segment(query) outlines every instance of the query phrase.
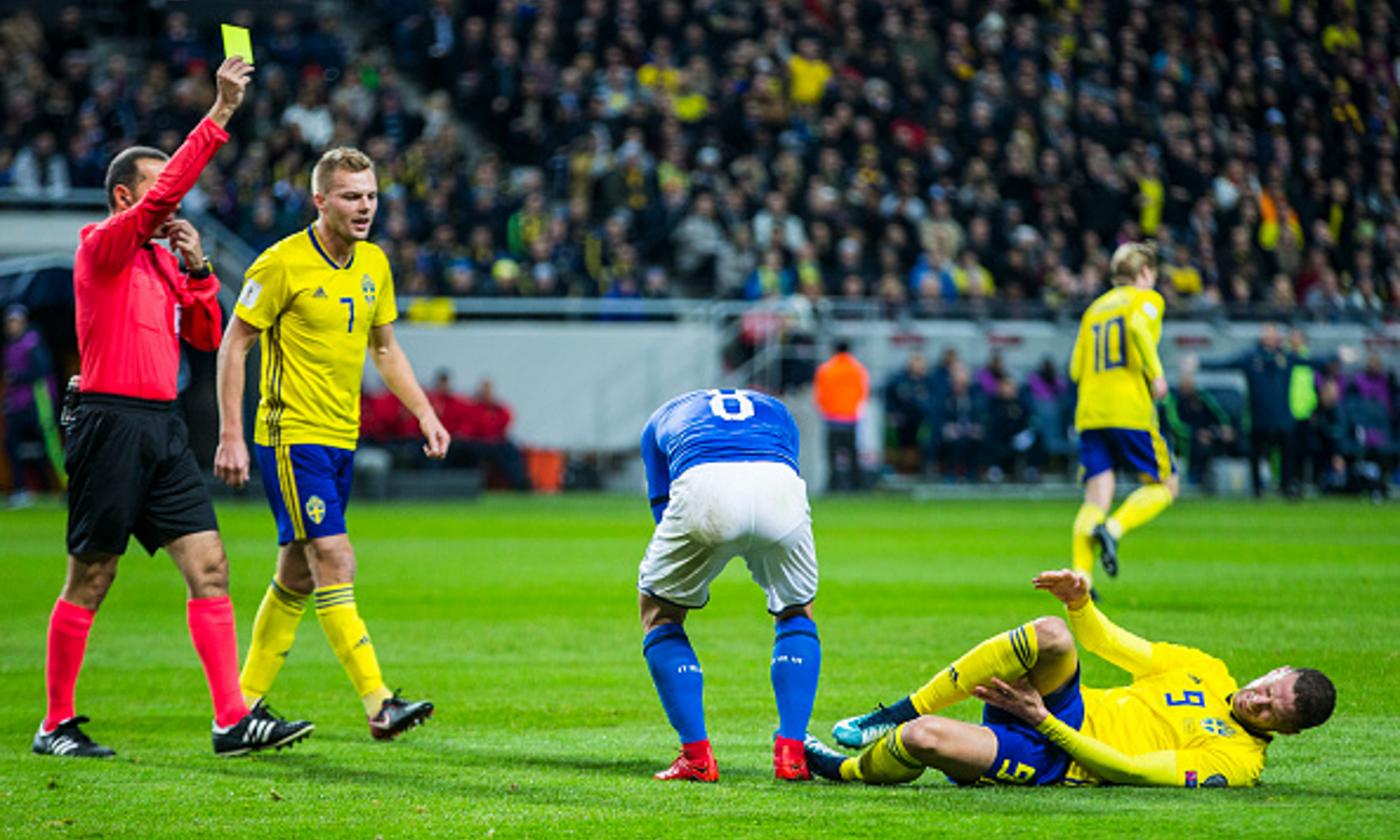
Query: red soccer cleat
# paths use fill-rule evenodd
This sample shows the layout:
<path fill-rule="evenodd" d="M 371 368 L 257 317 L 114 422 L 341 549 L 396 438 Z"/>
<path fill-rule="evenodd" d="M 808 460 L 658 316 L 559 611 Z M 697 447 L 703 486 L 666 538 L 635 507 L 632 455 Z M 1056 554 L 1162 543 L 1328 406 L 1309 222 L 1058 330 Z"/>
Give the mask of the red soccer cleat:
<path fill-rule="evenodd" d="M 774 743 L 774 772 L 777 780 L 792 781 L 810 780 L 811 775 L 807 766 L 803 741 L 776 736 Z"/>
<path fill-rule="evenodd" d="M 703 747 L 685 749 L 667 769 L 655 774 L 653 778 L 663 781 L 677 781 L 716 782 L 719 778 L 718 768 L 708 743 L 704 743 Z"/>

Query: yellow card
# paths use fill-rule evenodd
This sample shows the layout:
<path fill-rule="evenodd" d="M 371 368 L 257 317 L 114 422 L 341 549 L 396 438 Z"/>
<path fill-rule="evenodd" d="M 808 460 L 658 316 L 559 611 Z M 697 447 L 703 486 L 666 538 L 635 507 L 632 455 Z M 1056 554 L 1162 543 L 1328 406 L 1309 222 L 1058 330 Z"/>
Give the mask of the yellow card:
<path fill-rule="evenodd" d="M 253 55 L 249 30 L 246 28 L 222 23 L 221 28 L 226 57 L 238 56 L 251 65 L 253 64 Z"/>

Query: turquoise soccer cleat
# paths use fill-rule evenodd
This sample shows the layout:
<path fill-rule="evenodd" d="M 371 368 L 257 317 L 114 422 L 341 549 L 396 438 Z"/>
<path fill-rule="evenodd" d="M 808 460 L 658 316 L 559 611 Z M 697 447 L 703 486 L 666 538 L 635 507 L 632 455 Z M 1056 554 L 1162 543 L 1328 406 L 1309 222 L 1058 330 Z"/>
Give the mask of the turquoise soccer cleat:
<path fill-rule="evenodd" d="M 847 718 L 837 722 L 832 728 L 832 736 L 841 746 L 852 749 L 862 748 L 872 743 L 902 723 L 889 714 L 889 709 L 882 704 L 877 709 L 864 715 Z"/>

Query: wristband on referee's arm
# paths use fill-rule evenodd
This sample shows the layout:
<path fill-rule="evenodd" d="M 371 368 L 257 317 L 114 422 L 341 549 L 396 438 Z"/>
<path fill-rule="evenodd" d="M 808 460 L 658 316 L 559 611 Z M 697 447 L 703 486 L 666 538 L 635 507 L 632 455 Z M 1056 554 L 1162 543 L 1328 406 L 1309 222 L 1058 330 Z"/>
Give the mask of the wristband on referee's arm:
<path fill-rule="evenodd" d="M 207 257 L 197 266 L 186 269 L 186 274 L 189 279 L 198 280 L 208 279 L 213 273 L 213 265 Z"/>

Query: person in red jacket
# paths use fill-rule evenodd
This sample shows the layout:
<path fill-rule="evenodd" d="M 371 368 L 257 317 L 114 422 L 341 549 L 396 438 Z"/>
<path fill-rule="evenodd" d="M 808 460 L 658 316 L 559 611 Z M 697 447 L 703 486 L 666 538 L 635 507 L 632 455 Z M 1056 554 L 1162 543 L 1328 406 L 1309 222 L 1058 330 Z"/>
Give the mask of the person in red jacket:
<path fill-rule="evenodd" d="M 188 628 L 206 677 L 214 707 L 213 748 L 221 757 L 284 746 L 307 736 L 314 727 L 306 721 L 284 721 L 260 706 L 248 709 L 239 690 L 237 645 L 232 604 L 228 595 L 228 566 L 209 495 L 188 442 L 186 426 L 175 406 L 181 338 L 204 352 L 219 347 L 223 323 L 217 297 L 219 283 L 203 253 L 198 233 L 189 222 L 173 217 L 182 199 L 228 137 L 225 126 L 243 99 L 253 67 L 234 57 L 219 66 L 215 104 L 172 157 L 150 147 L 128 148 L 113 159 L 105 176 L 110 216 L 83 228 L 73 264 L 77 335 L 81 360 L 80 397 L 65 445 L 65 465 L 70 477 L 67 579 L 49 620 L 46 666 L 47 712 L 32 743 L 34 753 L 70 757 L 106 757 L 114 751 L 93 741 L 79 727 L 89 720 L 74 713 L 74 694 L 90 628 L 132 534 L 150 554 L 164 546 L 188 582 Z"/>
<path fill-rule="evenodd" d="M 530 490 L 530 483 L 525 473 L 521 452 L 514 442 L 509 439 L 506 434 L 513 417 L 509 407 L 497 399 L 491 379 L 483 379 L 474 397 L 462 398 L 460 422 L 465 443 L 461 448 L 470 461 L 476 464 L 495 467 L 511 488 L 517 490 Z"/>

